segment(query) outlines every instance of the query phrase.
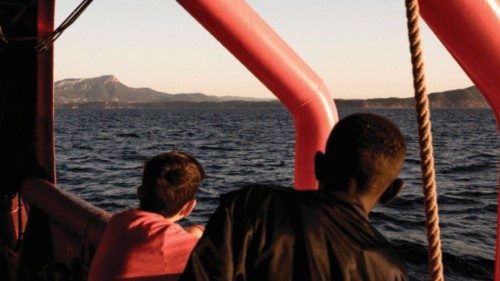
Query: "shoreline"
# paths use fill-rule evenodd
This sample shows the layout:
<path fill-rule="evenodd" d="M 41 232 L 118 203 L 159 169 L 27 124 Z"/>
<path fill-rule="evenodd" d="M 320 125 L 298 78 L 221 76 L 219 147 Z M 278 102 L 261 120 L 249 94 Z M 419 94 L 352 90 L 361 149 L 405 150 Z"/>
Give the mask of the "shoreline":
<path fill-rule="evenodd" d="M 215 102 L 165 102 L 143 103 L 104 102 L 72 103 L 56 104 L 54 109 L 142 109 L 165 108 L 192 108 L 201 107 L 224 108 L 242 107 L 257 108 L 284 108 L 280 101 L 275 100 L 271 101 L 237 101 Z M 379 99 L 373 102 L 369 100 L 335 100 L 336 109 L 368 109 L 414 109 L 414 104 L 407 102 L 405 98 L 404 104 L 391 102 L 389 104 L 381 103 Z M 457 104 L 450 105 L 448 104 L 437 104 L 430 102 L 431 109 L 473 110 L 484 109 L 492 109 L 487 105 L 473 103 L 469 105 Z"/>

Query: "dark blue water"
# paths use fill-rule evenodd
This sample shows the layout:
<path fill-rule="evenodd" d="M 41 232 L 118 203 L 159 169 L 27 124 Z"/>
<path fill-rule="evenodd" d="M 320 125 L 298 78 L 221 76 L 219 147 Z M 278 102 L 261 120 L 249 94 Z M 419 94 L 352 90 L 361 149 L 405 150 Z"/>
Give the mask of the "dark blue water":
<path fill-rule="evenodd" d="M 207 178 L 199 192 L 197 209 L 188 220 L 204 224 L 217 205 L 219 194 L 238 188 L 247 183 L 270 183 L 291 186 L 293 177 L 294 129 L 289 114 L 279 105 L 271 107 L 244 107 L 218 108 L 196 107 L 153 109 L 62 109 L 56 110 L 57 164 L 59 185 L 98 206 L 112 212 L 137 206 L 135 187 L 139 184 L 144 160 L 165 150 L 180 149 L 190 153 L 200 160 L 207 172 Z M 444 263 L 447 280 L 492 280 L 495 238 L 499 143 L 493 114 L 488 110 L 433 110 L 432 115 Z M 391 207 L 378 207 L 371 215 L 371 220 L 393 243 L 408 267 L 413 280 L 425 280 L 427 275 L 426 239 L 415 116 L 413 110 L 378 110 L 374 111 L 395 121 L 406 135 L 409 149 L 402 175 L 406 182 L 406 189 Z M 355 111 L 340 111 L 341 117 Z"/>

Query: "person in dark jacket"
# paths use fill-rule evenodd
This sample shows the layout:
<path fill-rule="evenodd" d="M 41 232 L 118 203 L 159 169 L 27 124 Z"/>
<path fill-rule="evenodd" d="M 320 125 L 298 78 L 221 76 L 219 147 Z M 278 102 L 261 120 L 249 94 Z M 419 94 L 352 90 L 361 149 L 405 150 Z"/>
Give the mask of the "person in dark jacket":
<path fill-rule="evenodd" d="M 205 232 L 190 257 L 186 268 L 180 280 L 408 280 L 407 273 L 400 259 L 384 237 L 371 224 L 367 216 L 377 203 L 387 203 L 397 195 L 403 186 L 403 181 L 397 177 L 403 165 L 406 149 L 404 137 L 398 128 L 388 119 L 372 114 L 353 114 L 339 121 L 329 136 L 325 153 L 318 152 L 315 158 L 315 171 L 319 184 L 319 191 L 296 191 L 286 188 L 257 185 L 223 195 L 219 206 L 208 222 Z"/>

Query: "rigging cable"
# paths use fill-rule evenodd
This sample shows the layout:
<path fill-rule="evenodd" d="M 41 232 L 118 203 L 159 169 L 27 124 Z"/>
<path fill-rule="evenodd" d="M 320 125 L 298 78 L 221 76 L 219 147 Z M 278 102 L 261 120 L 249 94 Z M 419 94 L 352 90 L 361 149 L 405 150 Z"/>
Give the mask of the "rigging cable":
<path fill-rule="evenodd" d="M 83 0 L 67 18 L 44 40 L 36 46 L 35 51 L 40 52 L 48 50 L 59 37 L 69 26 L 75 22 L 78 18 L 92 2 L 94 0 Z"/>
<path fill-rule="evenodd" d="M 437 198 L 432 140 L 429 101 L 425 81 L 424 67 L 420 37 L 419 18 L 419 9 L 418 0 L 405 0 L 406 6 L 408 33 L 410 44 L 411 57 L 417 116 L 420 150 L 422 175 L 427 232 L 428 244 L 429 242 L 428 255 L 429 271 L 430 279 L 436 281 L 444 281 L 442 259 Z"/>

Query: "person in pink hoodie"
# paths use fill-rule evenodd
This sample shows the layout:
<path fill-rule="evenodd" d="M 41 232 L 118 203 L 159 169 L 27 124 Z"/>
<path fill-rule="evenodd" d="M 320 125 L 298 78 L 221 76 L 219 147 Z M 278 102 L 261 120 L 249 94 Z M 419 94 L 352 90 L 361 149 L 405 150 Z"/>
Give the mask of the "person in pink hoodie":
<path fill-rule="evenodd" d="M 113 215 L 109 222 L 95 254 L 90 269 L 88 280 L 92 281 L 107 280 L 176 280 L 184 269 L 189 256 L 196 243 L 203 232 L 203 227 L 199 226 L 184 228 L 175 222 L 189 215 L 192 211 L 196 204 L 195 195 L 204 176 L 204 171 L 202 167 L 194 158 L 187 154 L 179 151 L 173 151 L 160 154 L 146 161 L 142 181 L 142 185 L 138 187 L 138 195 L 140 202 L 140 207 Z"/>

